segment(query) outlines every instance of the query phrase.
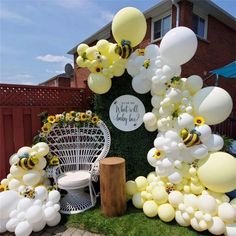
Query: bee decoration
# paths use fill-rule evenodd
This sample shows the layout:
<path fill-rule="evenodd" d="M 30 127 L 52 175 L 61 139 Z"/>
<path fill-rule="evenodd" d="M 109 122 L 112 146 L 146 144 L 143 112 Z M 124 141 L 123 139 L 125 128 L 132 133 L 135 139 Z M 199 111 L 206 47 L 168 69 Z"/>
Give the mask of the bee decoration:
<path fill-rule="evenodd" d="M 121 46 L 117 45 L 116 45 L 115 49 L 115 53 L 122 57 L 124 59 L 130 58 L 129 57 L 131 54 L 133 50 L 131 46 L 129 41 L 124 40 L 121 42 Z"/>
<path fill-rule="evenodd" d="M 200 133 L 195 130 L 192 130 L 190 133 L 187 129 L 183 129 L 180 134 L 182 138 L 184 144 L 188 147 L 190 147 L 194 145 L 198 145 L 202 143 L 201 142 L 199 138 L 200 134 Z"/>
<path fill-rule="evenodd" d="M 21 192 L 21 196 L 22 195 L 25 197 L 33 199 L 35 198 L 35 192 L 34 188 L 27 186 L 23 192 Z"/>
<path fill-rule="evenodd" d="M 36 164 L 38 164 L 39 160 L 36 156 L 30 156 L 26 157 L 20 157 L 19 161 L 17 165 L 20 167 L 25 170 L 29 170 L 33 169 Z"/>
<path fill-rule="evenodd" d="M 57 156 L 53 156 L 49 161 L 49 165 L 52 166 L 60 165 L 59 164 L 59 158 Z"/>

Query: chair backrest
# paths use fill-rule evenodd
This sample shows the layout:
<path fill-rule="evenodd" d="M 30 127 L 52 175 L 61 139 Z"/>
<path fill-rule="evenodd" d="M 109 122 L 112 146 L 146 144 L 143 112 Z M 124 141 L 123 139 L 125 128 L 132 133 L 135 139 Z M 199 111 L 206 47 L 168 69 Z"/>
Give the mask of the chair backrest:
<path fill-rule="evenodd" d="M 75 124 L 63 124 L 62 126 L 56 125 L 53 126 L 50 132 L 47 136 L 47 142 L 50 148 L 52 154 L 58 156 L 61 164 L 70 164 L 76 169 L 87 169 L 91 168 L 91 164 L 98 160 L 105 158 L 109 151 L 110 147 L 110 133 L 107 127 L 104 122 L 100 121 L 99 124 L 95 125 L 91 123 L 84 122 L 82 126 L 78 128 Z M 72 169 L 68 169 L 67 171 Z"/>

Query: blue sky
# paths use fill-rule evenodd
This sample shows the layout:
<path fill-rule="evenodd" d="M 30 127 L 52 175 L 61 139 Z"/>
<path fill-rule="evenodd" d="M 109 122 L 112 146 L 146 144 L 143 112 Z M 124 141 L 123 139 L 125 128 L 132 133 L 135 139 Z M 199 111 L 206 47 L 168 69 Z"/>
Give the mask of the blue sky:
<path fill-rule="evenodd" d="M 33 84 L 37 84 L 46 80 L 55 75 L 63 72 L 65 63 L 72 63 L 72 56 L 65 53 L 82 41 L 111 21 L 114 14 L 122 8 L 128 6 L 132 6 L 136 7 L 142 11 L 146 10 L 158 3 L 158 0 L 62 0 L 0 0 L 0 83 Z M 212 1 L 235 17 L 236 15 L 236 0 L 214 0 Z"/>

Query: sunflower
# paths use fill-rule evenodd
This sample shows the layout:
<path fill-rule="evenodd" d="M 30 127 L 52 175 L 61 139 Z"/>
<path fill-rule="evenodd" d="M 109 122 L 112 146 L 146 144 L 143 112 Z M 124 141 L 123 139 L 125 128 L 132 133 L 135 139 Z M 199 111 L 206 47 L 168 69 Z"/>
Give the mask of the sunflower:
<path fill-rule="evenodd" d="M 91 121 L 93 124 L 97 124 L 99 120 L 98 116 L 93 116 L 91 120 Z"/>
<path fill-rule="evenodd" d="M 148 68 L 150 65 L 150 59 L 146 59 L 143 64 L 143 67 L 147 69 L 148 69 Z"/>
<path fill-rule="evenodd" d="M 68 122 L 73 121 L 74 117 L 69 113 L 66 113 L 66 117 L 65 118 L 67 122 L 70 121 Z"/>
<path fill-rule="evenodd" d="M 56 117 L 53 115 L 52 115 L 48 117 L 47 120 L 48 122 L 52 124 L 56 122 Z"/>
<path fill-rule="evenodd" d="M 70 111 L 69 113 L 70 115 L 75 117 L 76 113 L 75 111 Z"/>
<path fill-rule="evenodd" d="M 87 118 L 86 113 L 81 113 L 80 115 L 81 121 L 86 121 Z"/>
<path fill-rule="evenodd" d="M 62 114 L 57 114 L 55 115 L 56 121 L 54 122 L 60 122 L 58 121 L 62 119 Z"/>
<path fill-rule="evenodd" d="M 41 129 L 44 133 L 49 133 L 51 129 L 52 125 L 51 123 L 45 123 Z"/>
<path fill-rule="evenodd" d="M 0 184 L 0 192 L 6 191 L 7 190 L 7 186 Z"/>
<path fill-rule="evenodd" d="M 205 124 L 205 121 L 203 117 L 199 116 L 198 116 L 194 118 L 194 122 L 196 126 L 200 126 Z"/>
<path fill-rule="evenodd" d="M 157 159 L 158 159 L 164 156 L 162 155 L 164 154 L 163 151 L 162 151 L 158 149 L 154 152 L 154 153 L 153 157 Z"/>

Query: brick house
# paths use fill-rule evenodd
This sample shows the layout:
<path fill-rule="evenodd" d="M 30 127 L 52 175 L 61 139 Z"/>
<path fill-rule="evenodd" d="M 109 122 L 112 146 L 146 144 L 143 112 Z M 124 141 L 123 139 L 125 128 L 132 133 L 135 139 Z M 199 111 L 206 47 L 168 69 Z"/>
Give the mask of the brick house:
<path fill-rule="evenodd" d="M 198 38 L 198 48 L 194 57 L 186 64 L 182 66 L 182 76 L 187 77 L 193 74 L 199 75 L 204 79 L 208 78 L 205 82 L 209 85 L 215 85 L 215 78 L 209 74 L 209 71 L 219 68 L 235 60 L 236 50 L 236 19 L 215 4 L 209 0 L 180 0 L 174 1 L 168 0 L 164 0 L 143 13 L 147 21 L 147 31 L 144 39 L 138 47 L 143 48 L 151 43 L 159 44 L 162 38 L 166 32 L 177 25 L 191 28 L 196 34 Z M 111 22 L 82 42 L 91 46 L 101 39 L 106 39 L 111 42 L 115 42 L 112 36 L 111 29 Z M 86 87 L 86 83 L 89 72 L 84 68 L 78 68 L 75 63 L 75 75 L 71 80 L 71 87 Z M 219 84 L 219 85 L 227 90 L 231 95 L 234 101 L 234 109 L 236 109 L 236 80 L 221 78 Z M 74 62 L 78 56 L 76 51 L 78 44 L 67 53 L 74 55 Z"/>

